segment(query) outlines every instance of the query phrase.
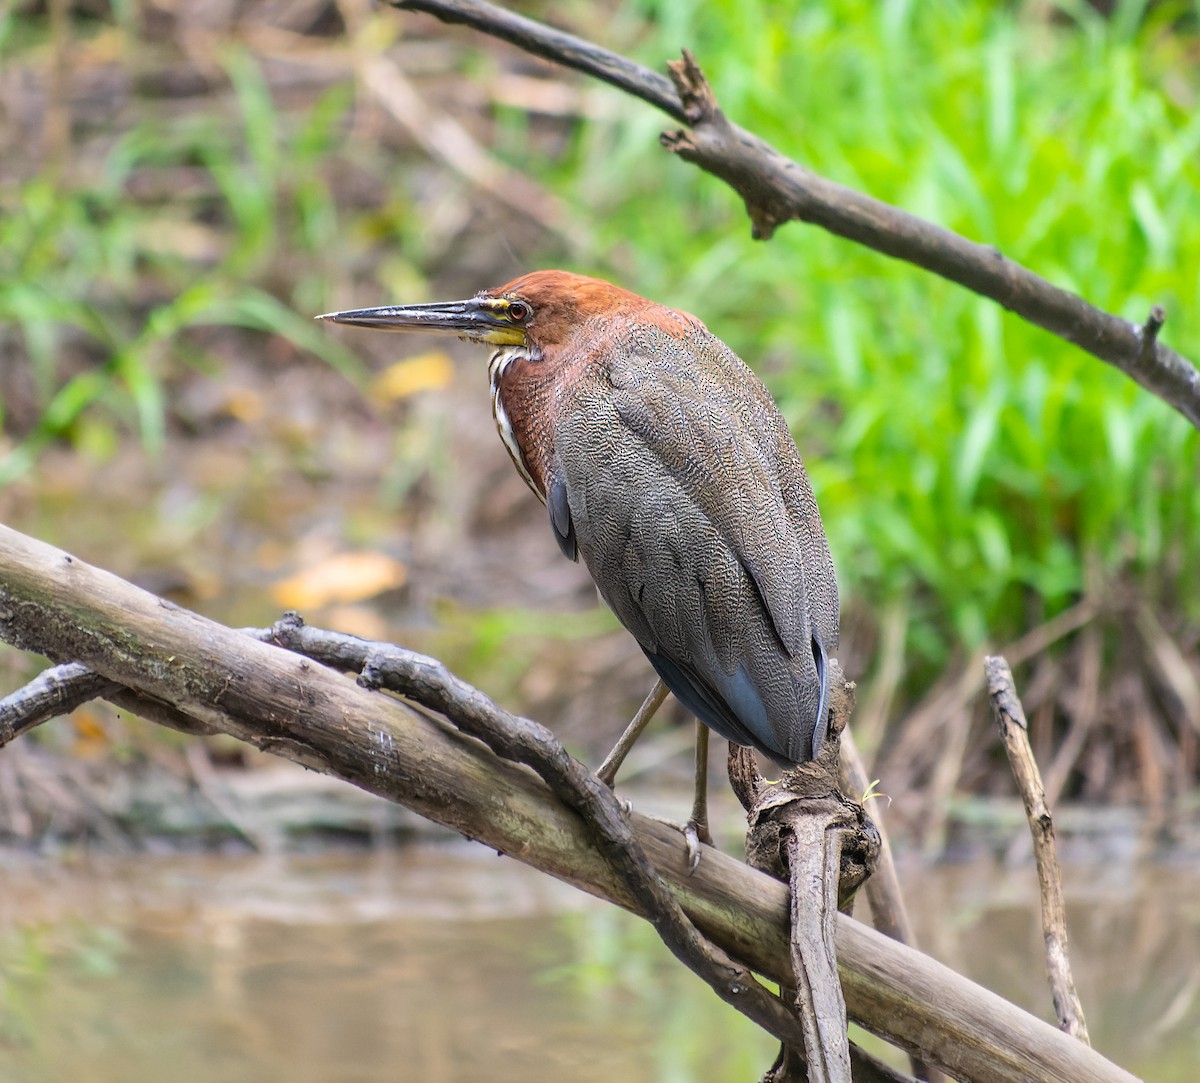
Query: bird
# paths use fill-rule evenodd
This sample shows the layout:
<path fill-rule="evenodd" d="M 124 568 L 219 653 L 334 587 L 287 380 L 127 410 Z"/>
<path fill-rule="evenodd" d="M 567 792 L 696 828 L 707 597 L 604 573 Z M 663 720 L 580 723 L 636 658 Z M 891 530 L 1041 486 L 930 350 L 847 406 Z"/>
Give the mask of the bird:
<path fill-rule="evenodd" d="M 563 556 L 584 563 L 603 600 L 636 641 L 661 681 L 703 725 L 733 743 L 754 748 L 784 769 L 816 758 L 828 733 L 830 662 L 839 640 L 838 588 L 829 545 L 799 450 L 775 401 L 755 373 L 697 318 L 600 279 L 560 270 L 538 270 L 464 300 L 340 311 L 316 317 L 352 327 L 456 336 L 491 348 L 488 370 L 495 427 L 518 473 L 546 508 L 551 531 Z M 707 741 L 697 756 L 697 796 L 689 828 L 709 842 L 701 787 Z"/>

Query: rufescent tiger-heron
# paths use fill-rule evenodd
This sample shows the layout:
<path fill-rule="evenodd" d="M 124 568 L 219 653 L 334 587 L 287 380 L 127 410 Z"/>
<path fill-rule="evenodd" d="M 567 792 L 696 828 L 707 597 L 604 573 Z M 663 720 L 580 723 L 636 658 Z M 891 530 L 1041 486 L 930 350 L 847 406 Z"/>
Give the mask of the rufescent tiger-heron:
<path fill-rule="evenodd" d="M 636 640 L 666 687 L 704 724 L 729 741 L 754 747 L 782 766 L 814 759 L 827 732 L 829 659 L 839 640 L 838 594 L 832 561 L 817 507 L 799 452 L 778 407 L 756 375 L 696 318 L 595 278 L 551 270 L 533 272 L 467 300 L 336 312 L 317 317 L 360 328 L 453 335 L 492 347 L 489 369 L 493 413 L 501 438 L 519 473 L 548 510 L 550 526 L 560 549 L 571 560 L 582 558 L 603 599 Z M 705 789 L 707 730 L 698 728 L 697 791 L 688 841 L 707 836 Z M 601 769 L 610 784 L 622 750 Z M 654 713 L 653 692 L 634 724 Z"/>

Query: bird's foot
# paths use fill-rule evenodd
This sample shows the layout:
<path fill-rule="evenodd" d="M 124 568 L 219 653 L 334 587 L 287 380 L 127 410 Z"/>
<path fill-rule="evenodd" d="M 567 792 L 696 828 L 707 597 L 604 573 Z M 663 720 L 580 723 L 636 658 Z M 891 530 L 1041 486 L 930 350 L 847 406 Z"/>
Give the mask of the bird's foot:
<path fill-rule="evenodd" d="M 663 817 L 654 816 L 655 820 L 681 832 L 685 839 L 687 854 L 687 871 L 689 876 L 694 873 L 700 862 L 702 854 L 701 845 L 715 846 L 708 828 L 707 822 L 701 822 L 690 818 L 685 824 Z"/>

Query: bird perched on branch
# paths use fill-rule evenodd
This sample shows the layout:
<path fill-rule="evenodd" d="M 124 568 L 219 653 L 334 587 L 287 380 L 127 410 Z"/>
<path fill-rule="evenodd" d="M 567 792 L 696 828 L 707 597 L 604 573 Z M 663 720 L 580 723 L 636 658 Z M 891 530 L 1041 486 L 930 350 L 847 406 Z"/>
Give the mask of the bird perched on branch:
<path fill-rule="evenodd" d="M 493 412 L 501 438 L 519 473 L 547 508 L 551 530 L 564 555 L 584 562 L 604 600 L 637 641 L 665 685 L 700 721 L 731 742 L 756 748 L 783 766 L 810 760 L 818 754 L 828 725 L 828 660 L 837 646 L 839 622 L 837 584 L 817 506 L 796 445 L 771 395 L 748 367 L 698 319 L 597 279 L 559 271 L 537 271 L 463 301 L 376 308 L 327 314 L 318 318 L 378 330 L 448 334 L 491 346 L 490 375 Z M 699 798 L 692 819 L 702 818 Z"/>

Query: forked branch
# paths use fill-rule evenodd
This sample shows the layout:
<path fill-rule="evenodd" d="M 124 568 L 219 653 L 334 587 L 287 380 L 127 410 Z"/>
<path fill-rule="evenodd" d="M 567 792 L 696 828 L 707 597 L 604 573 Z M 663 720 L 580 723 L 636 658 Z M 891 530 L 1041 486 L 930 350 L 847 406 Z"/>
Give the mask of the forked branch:
<path fill-rule="evenodd" d="M 657 107 L 690 129 L 662 134 L 663 146 L 728 183 L 744 200 L 757 238 L 768 239 L 778 226 L 792 219 L 807 222 L 893 257 L 903 259 L 991 299 L 1022 318 L 1074 344 L 1120 370 L 1180 412 L 1200 429 L 1200 374 L 1189 361 L 1157 340 L 1164 316 L 1159 308 L 1142 324 L 1122 319 L 1043 279 L 996 250 L 816 174 L 788 158 L 754 134 L 731 122 L 720 110 L 696 60 L 685 50 L 682 61 L 669 64 L 670 79 L 594 44 L 480 0 L 391 0 L 394 7 L 429 13 L 446 22 L 465 24 L 551 61 L 587 73 Z"/>

